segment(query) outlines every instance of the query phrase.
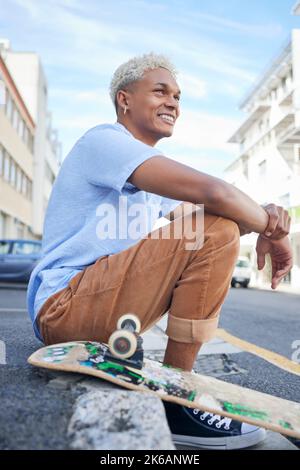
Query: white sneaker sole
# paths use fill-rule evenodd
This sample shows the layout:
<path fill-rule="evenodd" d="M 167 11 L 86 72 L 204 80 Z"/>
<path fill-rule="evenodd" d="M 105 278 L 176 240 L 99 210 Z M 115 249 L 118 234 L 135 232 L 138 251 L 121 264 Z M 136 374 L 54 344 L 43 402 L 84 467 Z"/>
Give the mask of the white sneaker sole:
<path fill-rule="evenodd" d="M 262 427 L 251 432 L 236 436 L 232 436 L 220 438 L 203 438 L 195 436 L 188 436 L 172 434 L 172 437 L 174 444 L 183 445 L 187 445 L 192 447 L 197 448 L 220 450 L 230 450 L 241 449 L 253 446 L 261 442 L 266 438 L 266 431 Z"/>

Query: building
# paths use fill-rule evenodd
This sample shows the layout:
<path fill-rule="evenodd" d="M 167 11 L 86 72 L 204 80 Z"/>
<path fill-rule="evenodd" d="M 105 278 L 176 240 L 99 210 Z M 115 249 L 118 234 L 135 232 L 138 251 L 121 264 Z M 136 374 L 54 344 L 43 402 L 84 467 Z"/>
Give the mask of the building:
<path fill-rule="evenodd" d="M 246 118 L 228 142 L 239 144 L 238 158 L 226 168 L 224 177 L 227 181 L 235 185 L 248 194 L 260 204 L 273 202 L 288 209 L 292 218 L 291 235 L 291 241 L 294 257 L 294 268 L 284 281 L 295 287 L 300 287 L 300 30 L 293 30 L 289 41 L 268 68 L 242 102 L 240 107 L 246 114 Z M 256 263 L 255 248 L 257 235 L 251 234 L 241 238 L 241 252 L 253 259 L 253 267 Z M 253 274 L 258 283 L 266 281 L 268 273 L 257 273 Z"/>
<path fill-rule="evenodd" d="M 32 234 L 34 238 L 41 238 L 43 230 L 44 217 L 54 180 L 58 172 L 61 161 L 61 144 L 58 139 L 57 131 L 52 128 L 51 118 L 51 114 L 48 109 L 48 87 L 46 78 L 38 54 L 31 52 L 18 52 L 12 51 L 8 40 L 0 40 L 0 51 L 2 59 L 13 80 L 18 91 L 22 98 L 35 125 L 35 130 L 33 144 L 32 191 L 32 217 L 30 225 Z"/>
<path fill-rule="evenodd" d="M 35 238 L 32 229 L 32 219 L 33 215 L 32 196 L 34 165 L 33 153 L 35 132 L 35 124 L 3 60 L 0 55 L 0 237 L 10 238 L 8 237 Z"/>
<path fill-rule="evenodd" d="M 298 1 L 294 6 L 292 12 L 295 15 L 300 15 L 300 2 Z"/>

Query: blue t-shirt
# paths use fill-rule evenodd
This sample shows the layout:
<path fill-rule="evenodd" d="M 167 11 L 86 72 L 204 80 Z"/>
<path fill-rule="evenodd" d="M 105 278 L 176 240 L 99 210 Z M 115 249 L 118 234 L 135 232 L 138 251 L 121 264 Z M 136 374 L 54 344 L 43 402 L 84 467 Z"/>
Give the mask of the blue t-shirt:
<path fill-rule="evenodd" d="M 54 184 L 46 212 L 43 230 L 42 258 L 31 274 L 27 294 L 27 305 L 36 336 L 41 339 L 35 320 L 41 307 L 50 296 L 67 286 L 71 279 L 78 273 L 96 261 L 99 257 L 120 252 L 135 244 L 152 230 L 155 220 L 171 211 L 182 202 L 143 191 L 126 181 L 132 173 L 141 163 L 154 156 L 163 155 L 157 148 L 149 146 L 137 139 L 120 123 L 99 125 L 86 132 L 77 142 L 64 160 Z"/>

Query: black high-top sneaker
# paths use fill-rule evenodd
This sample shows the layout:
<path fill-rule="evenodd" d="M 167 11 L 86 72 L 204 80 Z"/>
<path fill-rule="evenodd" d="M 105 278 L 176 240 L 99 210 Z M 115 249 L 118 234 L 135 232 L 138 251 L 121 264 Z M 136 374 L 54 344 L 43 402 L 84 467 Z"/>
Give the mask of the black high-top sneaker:
<path fill-rule="evenodd" d="M 199 448 L 226 450 L 233 449 L 240 449 L 249 447 L 259 443 L 265 438 L 266 434 L 264 429 L 245 423 L 240 422 L 227 417 L 189 408 L 169 402 L 163 402 L 165 406 L 166 414 L 173 440 L 175 444 L 186 445 Z"/>

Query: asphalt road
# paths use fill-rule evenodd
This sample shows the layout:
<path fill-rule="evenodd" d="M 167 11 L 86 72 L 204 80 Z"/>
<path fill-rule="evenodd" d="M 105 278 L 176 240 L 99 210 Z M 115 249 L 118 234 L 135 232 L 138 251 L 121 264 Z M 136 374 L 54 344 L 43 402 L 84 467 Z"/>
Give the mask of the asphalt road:
<path fill-rule="evenodd" d="M 76 398 L 70 390 L 51 387 L 51 372 L 28 366 L 26 359 L 33 351 L 42 346 L 40 342 L 34 338 L 31 324 L 26 311 L 26 290 L 0 287 L 0 424 L 0 449 L 67 449 L 69 444 L 66 433 L 68 422 L 72 413 L 72 406 Z M 237 288 L 230 291 L 222 311 L 220 326 L 232 334 L 257 345 L 276 352 L 290 359 L 293 352 L 292 345 L 295 340 L 300 340 L 300 296 L 283 293 Z M 244 372 L 223 379 L 288 399 L 300 402 L 299 376 L 288 373 L 251 354 L 244 353 L 232 354 L 231 358 Z"/>

